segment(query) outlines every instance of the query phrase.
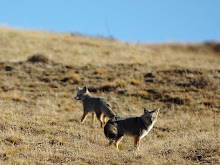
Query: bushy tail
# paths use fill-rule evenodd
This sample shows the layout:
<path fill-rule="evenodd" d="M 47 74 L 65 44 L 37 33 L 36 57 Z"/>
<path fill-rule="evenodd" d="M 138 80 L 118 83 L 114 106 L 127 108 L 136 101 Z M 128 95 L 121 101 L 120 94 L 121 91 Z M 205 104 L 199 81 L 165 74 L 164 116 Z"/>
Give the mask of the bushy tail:
<path fill-rule="evenodd" d="M 117 125 L 110 120 L 109 120 L 105 126 L 104 128 L 104 132 L 106 137 L 111 140 L 116 140 L 118 135 Z"/>
<path fill-rule="evenodd" d="M 111 118 L 117 115 L 115 111 L 113 111 L 111 106 L 107 104 L 106 104 L 101 107 L 103 108 L 101 108 L 103 113 L 110 118 Z"/>

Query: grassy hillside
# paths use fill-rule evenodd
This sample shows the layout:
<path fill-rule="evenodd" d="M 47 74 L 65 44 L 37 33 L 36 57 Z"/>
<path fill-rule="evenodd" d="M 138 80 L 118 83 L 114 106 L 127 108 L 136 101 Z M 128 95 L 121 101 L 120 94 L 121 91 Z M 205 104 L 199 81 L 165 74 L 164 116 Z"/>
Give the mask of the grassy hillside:
<path fill-rule="evenodd" d="M 0 30 L 0 135 L 0 164 L 50 164 L 54 163 L 61 164 L 192 164 L 197 163 L 218 164 L 220 157 L 220 68 L 220 43 L 176 44 L 137 44 L 125 43 L 110 39 L 86 37 L 74 34 L 62 34 L 13 29 L 3 26 Z M 125 137 L 119 145 L 120 152 L 117 152 L 113 146 L 109 147 L 108 142 L 97 120 L 94 128 L 90 126 L 91 120 L 90 114 L 83 124 L 79 121 L 83 113 L 82 104 L 74 99 L 76 92 L 76 86 L 87 86 L 94 96 L 106 98 L 110 102 L 117 113 L 139 116 L 143 113 L 143 106 L 152 109 L 160 107 L 160 111 L 157 122 L 151 131 L 141 142 L 139 151 L 133 150 L 133 138 Z"/>

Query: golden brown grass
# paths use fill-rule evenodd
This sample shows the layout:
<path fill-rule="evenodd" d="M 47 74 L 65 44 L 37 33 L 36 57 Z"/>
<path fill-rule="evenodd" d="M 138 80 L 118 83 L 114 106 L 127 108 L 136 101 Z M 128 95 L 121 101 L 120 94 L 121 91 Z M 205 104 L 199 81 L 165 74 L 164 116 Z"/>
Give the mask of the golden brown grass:
<path fill-rule="evenodd" d="M 218 164 L 220 157 L 220 110 L 220 80 L 219 53 L 216 48 L 218 44 L 170 44 L 152 45 L 123 43 L 113 40 L 107 40 L 103 38 L 93 38 L 76 35 L 20 30 L 4 27 L 0 31 L 0 138 L 0 164 L 204 164 Z M 91 117 L 90 114 L 83 125 L 80 121 L 82 113 L 82 106 L 80 102 L 74 100 L 76 93 L 76 85 L 82 87 L 87 85 L 93 95 L 106 98 L 110 102 L 117 113 L 138 116 L 143 113 L 143 106 L 152 109 L 161 107 L 157 122 L 152 130 L 141 142 L 140 151 L 133 150 L 133 138 L 125 137 L 120 144 L 118 153 L 113 146 L 107 146 L 108 142 L 96 119 L 94 128 L 90 127 Z M 43 58 L 35 58 L 33 63 L 33 55 L 43 55 Z"/>

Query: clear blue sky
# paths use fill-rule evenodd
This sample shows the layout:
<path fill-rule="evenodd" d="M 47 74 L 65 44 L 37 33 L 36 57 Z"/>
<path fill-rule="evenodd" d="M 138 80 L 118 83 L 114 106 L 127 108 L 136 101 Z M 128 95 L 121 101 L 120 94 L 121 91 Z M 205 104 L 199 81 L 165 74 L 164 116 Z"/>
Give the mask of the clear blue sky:
<path fill-rule="evenodd" d="M 220 41 L 220 0 L 107 0 L 34 0 L 2 0 L 0 3 L 0 26 L 4 25 L 19 28 L 42 30 L 57 32 L 79 33 L 85 35 L 96 36 L 113 37 L 119 40 L 131 42 L 186 42 L 200 42 L 214 40 Z"/>

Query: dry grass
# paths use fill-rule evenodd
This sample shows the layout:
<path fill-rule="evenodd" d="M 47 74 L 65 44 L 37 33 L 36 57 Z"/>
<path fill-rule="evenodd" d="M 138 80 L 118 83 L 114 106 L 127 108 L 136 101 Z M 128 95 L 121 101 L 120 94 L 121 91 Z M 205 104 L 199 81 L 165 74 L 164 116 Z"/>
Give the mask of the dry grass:
<path fill-rule="evenodd" d="M 218 164 L 220 157 L 220 101 L 220 75 L 218 43 L 187 45 L 189 44 L 165 44 L 159 45 L 129 44 L 101 38 L 92 38 L 83 36 L 18 30 L 5 27 L 0 29 L 0 115 L 0 164 L 204 164 Z M 115 111 L 119 114 L 125 114 L 138 116 L 143 113 L 143 106 L 152 109 L 161 107 L 157 123 L 150 133 L 141 142 L 140 152 L 133 150 L 133 139 L 126 136 L 120 144 L 118 153 L 114 147 L 107 146 L 108 142 L 96 119 L 94 128 L 90 127 L 91 115 L 87 118 L 83 124 L 79 121 L 82 114 L 82 104 L 74 100 L 76 92 L 75 85 L 82 87 L 86 85 L 91 90 L 93 95 L 106 98 L 112 104 Z"/>

